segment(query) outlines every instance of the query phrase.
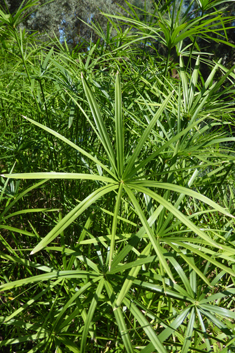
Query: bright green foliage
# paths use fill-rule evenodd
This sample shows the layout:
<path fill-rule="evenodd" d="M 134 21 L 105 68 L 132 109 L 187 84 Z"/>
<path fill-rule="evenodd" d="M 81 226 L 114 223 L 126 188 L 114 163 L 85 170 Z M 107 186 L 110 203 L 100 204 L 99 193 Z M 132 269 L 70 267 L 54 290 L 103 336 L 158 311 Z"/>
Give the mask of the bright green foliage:
<path fill-rule="evenodd" d="M 89 52 L 71 51 L 66 42 L 62 45 L 58 39 L 53 42 L 57 50 L 45 48 L 37 42 L 37 38 L 15 28 L 15 16 L 2 14 L 2 35 L 0 97 L 1 197 L 2 210 L 0 214 L 1 304 L 0 324 L 1 328 L 0 350 L 30 352 L 140 352 L 144 353 L 233 352 L 235 348 L 234 279 L 235 274 L 234 209 L 234 68 L 224 66 L 221 62 L 210 62 L 203 51 L 199 53 L 196 44 L 179 23 L 175 28 L 166 15 L 171 13 L 172 7 L 162 6 L 162 27 L 155 33 L 169 50 L 166 58 L 147 49 L 153 33 L 152 23 L 142 20 L 134 7 L 129 4 L 130 16 L 125 28 L 111 20 L 105 33 L 98 25 L 94 28 L 103 38 L 95 44 L 91 41 Z M 205 33 L 202 24 L 211 26 L 218 14 L 214 8 L 210 22 L 203 14 L 200 20 L 192 18 L 190 25 L 196 36 Z M 172 60 L 169 53 L 178 45 L 176 69 L 177 77 L 172 77 Z M 201 63 L 208 64 L 209 75 L 203 75 L 200 69 Z M 136 33 L 144 33 L 139 46 Z M 187 52 L 187 40 L 192 42 L 191 50 Z M 128 22 L 135 26 L 135 31 L 128 27 Z M 117 34 L 112 36 L 112 25 Z M 173 9 L 180 4 L 173 2 Z"/>

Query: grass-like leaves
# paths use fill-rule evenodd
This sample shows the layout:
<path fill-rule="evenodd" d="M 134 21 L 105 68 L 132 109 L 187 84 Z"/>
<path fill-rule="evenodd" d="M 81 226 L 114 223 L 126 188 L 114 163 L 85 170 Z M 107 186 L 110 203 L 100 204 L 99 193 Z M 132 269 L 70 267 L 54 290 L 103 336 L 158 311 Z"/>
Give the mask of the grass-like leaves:
<path fill-rule="evenodd" d="M 234 268 L 235 245 L 234 240 L 234 120 L 233 115 L 234 77 L 233 68 L 227 68 L 217 59 L 205 75 L 199 63 L 208 64 L 205 51 L 200 52 L 199 41 L 215 37 L 216 42 L 227 43 L 226 30 L 231 17 L 223 17 L 216 7 L 223 1 L 201 1 L 186 8 L 183 1 L 156 5 L 151 15 L 128 3 L 127 17 L 109 14 L 110 23 L 105 34 L 97 25 L 93 27 L 103 38 L 95 44 L 90 41 L 88 53 L 82 53 L 57 39 L 56 50 L 40 47 L 33 42 L 26 32 L 18 31 L 15 27 L 23 13 L 20 9 L 15 16 L 0 12 L 4 33 L 8 30 L 8 37 L 0 37 L 4 49 L 0 53 L 4 67 L 1 71 L 1 135 L 1 168 L 0 201 L 2 208 L 0 215 L 1 302 L 2 310 L 0 315 L 1 335 L 0 350 L 36 352 L 126 352 L 130 353 L 173 352 L 222 352 L 231 353 L 234 349 Z M 160 43 L 165 52 L 165 57 L 151 52 Z M 172 67 L 178 71 L 175 78 L 171 73 Z M 174 51 L 177 58 L 176 63 L 171 56 Z"/>

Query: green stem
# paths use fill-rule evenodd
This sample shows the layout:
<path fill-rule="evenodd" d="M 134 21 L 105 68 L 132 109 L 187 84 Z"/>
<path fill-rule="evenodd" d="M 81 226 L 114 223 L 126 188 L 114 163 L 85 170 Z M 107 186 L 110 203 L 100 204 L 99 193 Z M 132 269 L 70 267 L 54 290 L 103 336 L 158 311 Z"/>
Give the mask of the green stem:
<path fill-rule="evenodd" d="M 26 73 L 30 86 L 31 87 L 31 79 L 26 62 L 24 56 L 21 46 L 18 34 L 15 28 L 14 32 L 14 36 L 16 40 L 21 56 L 22 60 Z M 38 103 L 37 100 L 35 93 L 31 88 L 31 91 L 35 101 L 37 108 L 39 114 L 40 112 L 40 108 Z"/>

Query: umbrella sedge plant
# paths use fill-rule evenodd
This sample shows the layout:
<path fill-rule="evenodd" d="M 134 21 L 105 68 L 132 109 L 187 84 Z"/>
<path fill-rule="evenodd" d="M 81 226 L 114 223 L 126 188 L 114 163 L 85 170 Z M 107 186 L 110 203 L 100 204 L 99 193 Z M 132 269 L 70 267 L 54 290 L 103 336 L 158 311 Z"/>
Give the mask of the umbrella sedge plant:
<path fill-rule="evenodd" d="M 43 273 L 14 281 L 9 281 L 0 286 L 1 291 L 12 290 L 23 285 L 49 282 L 52 287 L 56 284 L 70 283 L 71 292 L 62 306 L 56 300 L 42 327 L 35 326 L 35 338 L 37 342 L 32 352 L 36 349 L 65 346 L 72 352 L 83 352 L 87 351 L 88 337 L 95 339 L 93 328 L 99 304 L 111 307 L 122 342 L 123 349 L 129 353 L 137 351 L 134 343 L 129 317 L 144 331 L 145 343 L 141 351 L 145 353 L 155 351 L 163 353 L 167 352 L 168 340 L 189 317 L 188 326 L 184 330 L 187 337 L 191 337 L 197 314 L 200 320 L 199 337 L 203 338 L 205 327 L 197 308 L 187 309 L 167 326 L 166 322 L 151 315 L 148 308 L 130 295 L 135 292 L 137 287 L 142 291 L 148 289 L 153 292 L 160 292 L 161 296 L 169 295 L 181 301 L 187 298 L 194 306 L 198 299 L 194 296 L 196 275 L 209 289 L 214 285 L 203 270 L 193 261 L 192 256 L 208 263 L 231 276 L 235 274 L 229 264 L 235 253 L 235 249 L 227 244 L 219 229 L 202 228 L 200 224 L 201 213 L 209 217 L 211 213 L 219 213 L 228 219 L 233 217 L 227 210 L 199 192 L 193 187 L 200 175 L 200 162 L 189 169 L 182 158 L 182 149 L 187 147 L 187 142 L 193 141 L 193 154 L 200 157 L 204 152 L 204 160 L 210 166 L 210 157 L 217 145 L 229 140 L 213 138 L 200 143 L 200 129 L 203 137 L 207 130 L 206 116 L 201 117 L 200 113 L 209 97 L 209 90 L 197 105 L 191 119 L 181 125 L 182 94 L 171 91 L 163 95 L 156 111 L 149 119 L 149 123 L 141 132 L 140 136 L 131 150 L 126 140 L 123 114 L 122 91 L 120 75 L 116 73 L 114 109 L 114 136 L 110 135 L 93 93 L 82 74 L 81 79 L 87 102 L 86 107 L 80 105 L 72 93 L 68 95 L 83 113 L 97 137 L 103 153 L 98 159 L 95 153 L 88 152 L 54 130 L 25 116 L 25 120 L 46 131 L 77 151 L 92 166 L 91 173 L 70 173 L 50 172 L 11 174 L 3 177 L 19 179 L 70 179 L 96 182 L 100 185 L 66 215 L 60 218 L 55 227 L 31 250 L 31 257 L 42 250 L 62 252 L 69 259 L 63 268 L 51 269 L 39 267 Z M 88 218 L 75 250 L 70 249 L 68 243 L 63 247 L 55 246 L 53 242 L 58 236 L 62 236 L 68 227 L 80 216 L 86 213 L 88 209 L 92 209 L 92 215 Z M 101 200 L 109 196 L 114 200 L 111 208 L 102 210 L 111 217 L 111 232 L 97 238 L 91 236 L 89 229 L 95 221 L 95 210 Z M 182 73 L 184 109 L 191 108 L 195 96 L 191 88 L 196 86 L 197 72 L 193 73 L 191 84 L 187 89 L 187 80 Z M 63 334 L 73 323 L 74 318 L 81 315 L 83 321 L 82 328 L 75 341 Z M 132 223 L 124 217 L 127 207 L 129 213 L 134 214 L 137 231 L 133 234 L 126 233 L 120 225 Z M 79 246 L 93 243 L 97 252 L 97 261 L 79 251 Z M 152 167 L 168 158 L 168 172 L 153 172 Z M 29 301 L 24 307 L 3 320 L 9 324 L 14 322 L 19 314 L 31 305 Z M 191 215 L 185 214 L 185 207 L 192 208 L 192 203 L 205 206 Z M 149 322 L 150 318 L 158 321 L 164 328 L 160 335 Z M 158 134 L 154 148 L 145 153 L 148 142 Z M 87 291 L 91 297 L 89 304 L 83 308 L 82 297 Z M 169 119 L 171 113 L 178 123 L 174 134 Z M 192 279 L 189 283 L 182 267 L 188 266 Z M 173 178 L 181 172 L 184 179 L 183 185 Z M 186 353 L 191 345 L 189 341 L 182 345 L 182 352 Z M 74 260 L 81 262 L 84 266 L 73 269 Z M 177 285 L 180 277 L 183 282 L 186 290 Z M 11 345 L 13 341 L 2 341 L 2 345 Z M 204 348 L 208 350 L 210 345 L 208 339 Z M 72 288 L 73 280 L 77 288 L 75 292 Z M 76 303 L 77 307 L 73 312 L 69 311 Z M 164 125 L 164 131 L 160 135 L 160 128 Z M 210 318 L 206 313 L 207 307 L 201 311 Z M 30 340 L 30 336 L 25 336 L 25 341 Z M 199 139 L 192 139 L 194 133 Z M 50 321 L 50 330 L 46 327 Z M 177 102 L 179 109 L 174 109 Z M 57 320 L 52 320 L 54 314 Z"/>

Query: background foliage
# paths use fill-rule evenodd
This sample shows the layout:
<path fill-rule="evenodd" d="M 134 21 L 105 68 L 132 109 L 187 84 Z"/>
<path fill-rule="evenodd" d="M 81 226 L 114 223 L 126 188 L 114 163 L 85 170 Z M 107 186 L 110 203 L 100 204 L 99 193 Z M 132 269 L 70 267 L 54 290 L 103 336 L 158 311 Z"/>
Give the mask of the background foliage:
<path fill-rule="evenodd" d="M 1 167 L 0 200 L 1 317 L 1 352 L 162 352 L 233 352 L 235 347 L 234 278 L 235 245 L 234 232 L 234 66 L 229 53 L 234 53 L 233 3 L 205 0 L 189 3 L 175 1 L 154 3 L 137 8 L 138 2 L 127 3 L 117 12 L 116 6 L 104 15 L 104 20 L 90 23 L 79 44 L 70 41 L 70 28 L 62 42 L 59 35 L 51 40 L 33 32 L 44 20 L 58 31 L 63 17 L 67 31 L 72 6 L 80 6 L 80 2 L 51 2 L 50 9 L 59 4 L 67 9 L 55 23 L 42 15 L 47 8 L 31 2 L 9 12 L 3 9 L 0 13 L 1 64 L 0 69 L 0 128 Z M 216 45 L 225 51 L 210 52 Z M 88 43 L 90 29 L 95 34 Z M 88 10 L 95 14 L 95 7 Z"/>
<path fill-rule="evenodd" d="M 109 0 L 58 0 L 54 1 L 42 0 L 41 2 L 34 1 L 35 6 L 30 7 L 31 14 L 21 22 L 21 26 L 31 31 L 38 31 L 41 35 L 41 39 L 45 40 L 56 35 L 62 39 L 66 37 L 67 42 L 74 46 L 80 42 L 89 41 L 92 34 L 93 36 L 93 41 L 98 39 L 87 25 L 92 22 L 98 22 L 101 27 L 105 29 L 107 25 L 107 21 L 104 16 L 101 15 L 101 12 L 105 12 L 114 14 L 118 12 L 123 14 L 126 12 L 123 10 L 128 8 L 124 0 L 117 0 L 113 1 Z M 138 0 L 131 0 L 130 3 L 138 8 L 143 9 L 151 13 L 154 9 L 154 0 L 147 0 L 146 2 Z M 22 4 L 22 0 L 10 0 L 6 3 L 10 13 L 14 14 Z M 6 8 L 5 2 L 1 0 L 0 2 Z"/>

